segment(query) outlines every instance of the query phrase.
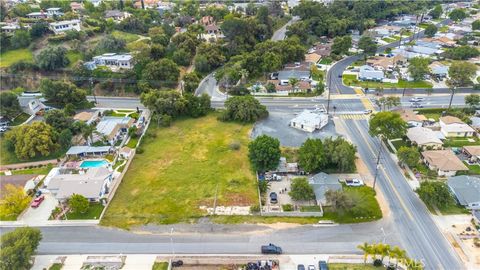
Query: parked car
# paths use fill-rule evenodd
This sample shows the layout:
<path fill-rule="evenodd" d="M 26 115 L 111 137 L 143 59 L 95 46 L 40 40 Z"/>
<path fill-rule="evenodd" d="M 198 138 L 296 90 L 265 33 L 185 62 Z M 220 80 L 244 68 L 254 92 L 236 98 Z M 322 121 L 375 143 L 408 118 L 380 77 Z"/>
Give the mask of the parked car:
<path fill-rule="evenodd" d="M 34 199 L 31 205 L 32 208 L 38 208 L 45 198 L 43 195 Z"/>
<path fill-rule="evenodd" d="M 326 261 L 319 261 L 319 270 L 328 270 L 328 266 Z"/>
<path fill-rule="evenodd" d="M 308 270 L 316 270 L 315 266 L 313 265 L 309 265 L 308 268 Z"/>
<path fill-rule="evenodd" d="M 265 245 L 261 246 L 261 250 L 262 254 L 282 254 L 282 249 L 278 246 L 275 245 L 271 243 L 267 244 L 269 245 Z"/>
<path fill-rule="evenodd" d="M 359 186 L 363 186 L 364 184 L 364 182 L 363 181 L 359 179 L 354 178 L 352 179 L 346 179 L 345 182 L 347 186 L 357 187 Z"/>
<path fill-rule="evenodd" d="M 278 197 L 276 193 L 275 192 L 271 192 L 269 196 L 270 196 L 270 201 L 273 205 L 274 204 L 278 203 Z"/>
<path fill-rule="evenodd" d="M 297 267 L 297 270 L 305 270 L 305 266 L 303 264 L 299 264 Z"/>
<path fill-rule="evenodd" d="M 413 108 L 423 108 L 423 105 L 419 103 L 412 103 L 411 106 Z"/>
<path fill-rule="evenodd" d="M 413 102 L 418 102 L 423 101 L 426 99 L 422 97 L 414 97 L 412 98 L 408 101 Z"/>
<path fill-rule="evenodd" d="M 368 109 L 370 110 L 365 110 L 364 113 L 365 114 L 367 115 L 372 113 L 372 110 Z"/>

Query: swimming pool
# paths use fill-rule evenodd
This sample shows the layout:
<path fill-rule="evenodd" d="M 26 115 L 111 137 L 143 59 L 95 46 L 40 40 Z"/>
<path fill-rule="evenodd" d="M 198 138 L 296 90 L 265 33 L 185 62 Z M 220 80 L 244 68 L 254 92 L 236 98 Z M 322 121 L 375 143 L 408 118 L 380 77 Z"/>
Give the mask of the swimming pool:
<path fill-rule="evenodd" d="M 80 168 L 88 168 L 103 167 L 107 167 L 107 166 L 109 163 L 105 160 L 86 160 L 81 163 Z"/>

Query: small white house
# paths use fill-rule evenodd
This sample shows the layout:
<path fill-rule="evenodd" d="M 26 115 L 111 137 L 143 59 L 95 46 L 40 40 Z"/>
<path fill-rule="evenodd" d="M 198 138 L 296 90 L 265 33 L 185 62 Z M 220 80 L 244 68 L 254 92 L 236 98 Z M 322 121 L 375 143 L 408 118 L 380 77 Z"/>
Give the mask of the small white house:
<path fill-rule="evenodd" d="M 47 16 L 49 17 L 60 16 L 65 15 L 63 14 L 65 13 L 61 12 L 61 8 L 51 7 L 53 8 L 49 8 L 45 11 L 47 11 Z"/>
<path fill-rule="evenodd" d="M 93 57 L 92 61 L 85 63 L 85 65 L 88 69 L 92 70 L 99 66 L 103 66 L 107 67 L 113 71 L 116 71 L 122 69 L 132 69 L 134 65 L 133 64 L 133 57 L 129 54 L 106 53 L 106 54 L 101 55 Z"/>
<path fill-rule="evenodd" d="M 385 77 L 384 72 L 380 70 L 375 70 L 373 67 L 366 65 L 360 67 L 360 71 L 358 76 L 359 80 L 366 81 L 382 81 Z"/>
<path fill-rule="evenodd" d="M 55 34 L 59 34 L 63 33 L 67 31 L 75 30 L 76 31 L 80 31 L 81 29 L 81 27 L 80 20 L 76 19 L 72 20 L 71 20 L 55 22 L 49 24 L 50 28 Z"/>
<path fill-rule="evenodd" d="M 294 128 L 295 128 L 309 132 L 313 132 L 318 129 L 321 129 L 328 124 L 328 115 L 320 112 L 311 111 L 307 110 L 304 110 L 304 111 L 290 121 L 290 126 Z"/>

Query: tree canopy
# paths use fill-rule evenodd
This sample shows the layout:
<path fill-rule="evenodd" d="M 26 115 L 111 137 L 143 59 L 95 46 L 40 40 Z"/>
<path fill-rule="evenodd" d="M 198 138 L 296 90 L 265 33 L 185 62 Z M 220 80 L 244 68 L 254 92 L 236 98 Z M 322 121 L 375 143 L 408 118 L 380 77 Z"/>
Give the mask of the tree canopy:
<path fill-rule="evenodd" d="M 461 46 L 449 49 L 444 53 L 445 57 L 448 58 L 455 60 L 466 60 L 480 55 L 480 52 L 477 48 L 466 45 L 462 46 Z"/>
<path fill-rule="evenodd" d="M 426 181 L 422 181 L 419 188 L 416 191 L 420 197 L 427 205 L 440 207 L 441 208 L 449 204 L 455 204 L 454 200 L 448 188 L 445 183 L 441 182 Z"/>
<path fill-rule="evenodd" d="M 31 200 L 31 197 L 27 195 L 22 187 L 15 186 L 11 184 L 6 184 L 2 193 L 2 197 L 0 200 L 0 220 L 16 220 L 17 216 L 22 213 L 29 204 Z"/>
<path fill-rule="evenodd" d="M 468 85 L 472 84 L 472 82 L 471 78 L 475 75 L 477 68 L 475 64 L 467 62 L 457 61 L 451 64 L 448 71 L 449 79 L 447 82 L 451 87 L 455 87 L 468 86 Z"/>
<path fill-rule="evenodd" d="M 347 54 L 349 50 L 352 46 L 352 40 L 351 36 L 344 36 L 342 37 L 336 37 L 334 40 L 332 47 L 332 53 L 336 54 L 337 55 L 342 55 Z"/>
<path fill-rule="evenodd" d="M 449 15 L 448 15 L 451 20 L 455 21 L 459 21 L 464 19 L 468 16 L 467 15 L 464 9 L 453 9 L 455 10 L 451 11 Z"/>
<path fill-rule="evenodd" d="M 394 112 L 387 111 L 385 112 L 378 112 L 370 119 L 369 124 L 369 133 L 373 136 L 382 136 L 388 139 L 402 138 L 406 133 L 407 127 L 407 123 L 402 119 L 398 113 Z"/>
<path fill-rule="evenodd" d="M 22 227 L 6 233 L 1 236 L 0 261 L 0 269 L 5 270 L 13 269 L 24 270 L 30 269 L 32 266 L 32 257 L 35 253 L 42 238 L 40 230 L 35 228 L 26 227 Z"/>
<path fill-rule="evenodd" d="M 5 116 L 12 118 L 16 116 L 21 112 L 21 108 L 16 94 L 10 91 L 2 91 L 4 92 L 0 92 L 0 115 Z"/>
<path fill-rule="evenodd" d="M 315 194 L 312 187 L 308 182 L 307 178 L 303 177 L 299 177 L 297 178 L 293 178 L 291 183 L 290 190 L 289 194 L 292 199 L 298 201 L 303 201 L 314 200 L 315 198 Z"/>
<path fill-rule="evenodd" d="M 428 37 L 432 37 L 437 33 L 438 29 L 434 24 L 428 24 L 425 30 L 424 34 Z"/>
<path fill-rule="evenodd" d="M 155 90 L 151 90 L 151 91 L 143 93 L 140 98 L 141 102 L 148 108 L 158 116 L 167 115 L 171 117 L 176 117 L 184 115 L 194 117 L 198 117 L 206 115 L 210 109 L 211 105 L 209 96 L 205 94 L 199 97 L 194 96 L 190 94 L 183 96 L 178 92 L 174 90 L 165 91 Z"/>
<path fill-rule="evenodd" d="M 66 55 L 67 51 L 64 47 L 52 47 L 50 46 L 40 52 L 36 58 L 36 62 L 40 69 L 51 71 L 60 68 L 66 67 L 70 63 Z"/>
<path fill-rule="evenodd" d="M 358 48 L 363 50 L 364 54 L 367 55 L 371 55 L 375 54 L 378 47 L 378 46 L 373 39 L 369 36 L 363 35 L 360 39 L 358 43 Z"/>
<path fill-rule="evenodd" d="M 54 81 L 47 79 L 42 79 L 40 83 L 40 90 L 48 101 L 62 105 L 65 105 L 70 103 L 75 104 L 81 103 L 86 101 L 86 91 L 78 88 L 73 84 L 69 82 L 63 81 Z"/>
<path fill-rule="evenodd" d="M 480 95 L 475 94 L 471 94 L 466 96 L 465 95 L 464 101 L 465 99 L 465 104 L 472 108 L 475 108 L 479 106 L 480 104 Z"/>
<path fill-rule="evenodd" d="M 268 116 L 268 112 L 265 106 L 252 96 L 246 95 L 248 96 L 235 96 L 228 99 L 225 103 L 225 112 L 224 110 L 220 118 L 225 121 L 237 121 L 246 123 L 250 122 L 254 122 L 260 119 L 264 118 Z"/>
<path fill-rule="evenodd" d="M 403 146 L 398 149 L 397 154 L 398 157 L 401 163 L 406 164 L 406 165 L 410 167 L 415 167 L 418 163 L 420 160 L 420 154 L 418 150 L 414 147 L 409 147 Z"/>
<path fill-rule="evenodd" d="M 149 85 L 154 88 L 163 87 L 169 87 L 177 84 L 180 73 L 180 71 L 176 63 L 169 59 L 165 58 L 158 61 L 155 61 L 148 63 L 143 71 L 142 79 Z"/>
<path fill-rule="evenodd" d="M 32 124 L 24 125 L 16 127 L 6 133 L 5 138 L 14 149 L 16 156 L 22 160 L 26 160 L 40 156 L 47 156 L 55 151 L 58 147 L 55 141 L 55 133 L 53 128 L 47 124 L 42 122 L 33 122 Z"/>
<path fill-rule="evenodd" d="M 261 135 L 253 140 L 248 146 L 249 150 L 249 158 L 251 163 L 254 170 L 262 172 L 274 169 L 278 166 L 281 154 L 280 147 L 280 143 L 278 139 L 270 137 L 266 135 Z"/>
<path fill-rule="evenodd" d="M 433 19 L 438 19 L 443 14 L 443 10 L 441 5 L 437 5 L 430 11 L 429 15 L 432 16 Z"/>
<path fill-rule="evenodd" d="M 319 139 L 314 139 L 308 138 L 301 146 L 298 151 L 299 157 L 299 163 L 300 167 L 309 172 L 317 172 L 324 168 L 327 162 L 323 145 L 322 141 Z"/>
<path fill-rule="evenodd" d="M 429 72 L 429 59 L 427 58 L 419 57 L 415 57 L 411 59 L 410 58 L 409 63 L 408 70 L 414 81 L 421 81 L 425 79 L 425 74 L 426 76 Z"/>
<path fill-rule="evenodd" d="M 73 194 L 68 200 L 68 204 L 71 209 L 74 213 L 84 213 L 88 211 L 90 205 L 88 199 L 83 196 L 79 194 Z"/>

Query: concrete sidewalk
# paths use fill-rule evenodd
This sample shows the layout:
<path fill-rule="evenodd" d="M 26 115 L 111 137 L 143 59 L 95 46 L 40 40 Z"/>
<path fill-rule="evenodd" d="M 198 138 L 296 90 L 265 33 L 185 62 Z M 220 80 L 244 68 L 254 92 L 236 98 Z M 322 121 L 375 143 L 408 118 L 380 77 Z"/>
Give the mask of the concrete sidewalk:
<path fill-rule="evenodd" d="M 55 220 L 39 221 L 31 222 L 19 220 L 20 221 L 0 221 L 0 228 L 3 227 L 23 227 L 27 226 L 34 227 L 47 227 L 51 226 L 53 227 L 58 226 L 62 227 L 67 226 L 95 226 L 99 224 L 100 220 Z"/>

